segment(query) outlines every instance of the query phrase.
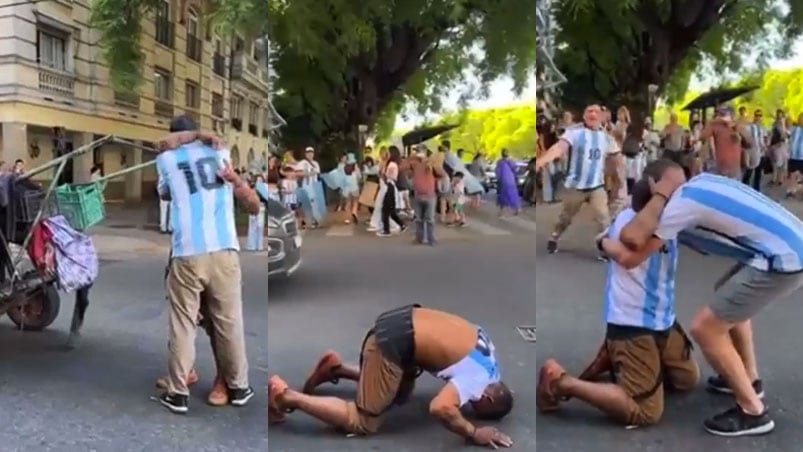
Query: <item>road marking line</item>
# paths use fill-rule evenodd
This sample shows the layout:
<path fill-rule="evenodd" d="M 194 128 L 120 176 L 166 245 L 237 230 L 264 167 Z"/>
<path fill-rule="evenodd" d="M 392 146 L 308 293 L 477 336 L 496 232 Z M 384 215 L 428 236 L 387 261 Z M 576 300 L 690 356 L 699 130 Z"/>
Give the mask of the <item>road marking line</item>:
<path fill-rule="evenodd" d="M 511 235 L 510 231 L 496 227 L 486 223 L 471 218 L 466 221 L 466 228 L 467 228 L 480 233 L 480 234 L 490 236 L 494 236 Z"/>
<path fill-rule="evenodd" d="M 354 235 L 354 227 L 350 225 L 332 225 L 327 231 L 325 235 L 327 236 L 342 237 L 349 237 Z"/>
<path fill-rule="evenodd" d="M 510 217 L 501 217 L 500 220 L 514 225 L 521 228 L 532 232 L 536 232 L 537 227 L 536 223 L 517 216 Z"/>

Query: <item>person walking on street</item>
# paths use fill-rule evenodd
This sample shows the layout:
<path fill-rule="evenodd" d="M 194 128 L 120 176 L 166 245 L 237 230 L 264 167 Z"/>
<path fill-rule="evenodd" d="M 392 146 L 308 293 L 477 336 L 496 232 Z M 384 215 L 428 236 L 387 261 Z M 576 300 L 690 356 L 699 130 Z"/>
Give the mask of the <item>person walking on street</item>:
<path fill-rule="evenodd" d="M 158 187 L 161 198 L 170 200 L 173 215 L 172 254 L 167 281 L 167 289 L 170 308 L 169 320 L 168 388 L 157 400 L 173 413 L 183 414 L 188 411 L 189 391 L 187 384 L 195 359 L 195 337 L 203 292 L 215 333 L 215 343 L 231 405 L 243 406 L 253 397 L 254 391 L 249 385 L 243 323 L 239 245 L 234 216 L 234 197 L 249 214 L 259 213 L 260 203 L 257 193 L 231 168 L 230 151 L 215 149 L 199 140 L 200 135 L 194 121 L 181 115 L 171 122 L 171 135 L 160 142 L 160 149 L 167 150 L 157 157 Z"/>
<path fill-rule="evenodd" d="M 397 208 L 398 195 L 397 194 L 397 185 L 399 174 L 400 151 L 397 147 L 391 146 L 389 150 L 389 158 L 383 174 L 384 179 L 387 185 L 387 189 L 384 194 L 381 210 L 381 218 L 382 230 L 376 233 L 378 237 L 391 237 L 391 219 L 400 226 L 400 232 L 404 232 L 407 227 L 398 215 Z"/>

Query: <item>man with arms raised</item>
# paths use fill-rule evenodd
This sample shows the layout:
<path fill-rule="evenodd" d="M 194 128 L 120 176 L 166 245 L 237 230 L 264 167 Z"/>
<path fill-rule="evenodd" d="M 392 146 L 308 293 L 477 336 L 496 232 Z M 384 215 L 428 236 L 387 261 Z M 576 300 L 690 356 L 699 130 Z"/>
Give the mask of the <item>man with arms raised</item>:
<path fill-rule="evenodd" d="M 599 245 L 611 259 L 605 290 L 605 307 L 607 327 L 605 341 L 592 365 L 577 378 L 571 376 L 553 359 L 549 359 L 540 371 L 537 393 L 537 405 L 541 411 L 547 413 L 558 409 L 560 400 L 575 397 L 599 409 L 625 425 L 648 425 L 657 423 L 663 415 L 665 388 L 678 391 L 690 391 L 699 380 L 699 368 L 690 353 L 690 342 L 675 318 L 675 278 L 678 256 L 677 240 L 662 241 L 652 237 L 645 247 L 634 253 L 617 240 L 621 230 L 651 198 L 649 183 L 645 180 L 634 183 L 631 208 L 627 208 L 616 217 L 606 238 L 601 239 Z M 611 372 L 611 382 L 598 382 L 598 377 L 607 372 Z"/>
<path fill-rule="evenodd" d="M 623 160 L 619 148 L 613 139 L 603 127 L 601 121 L 602 112 L 599 105 L 594 104 L 587 107 L 583 116 L 584 124 L 568 128 L 557 143 L 552 146 L 545 154 L 536 161 L 536 171 L 541 171 L 548 164 L 570 153 L 567 175 L 564 184 L 567 190 L 563 197 L 563 207 L 547 247 L 549 253 L 558 252 L 558 240 L 585 203 L 589 204 L 594 212 L 594 217 L 600 233 L 608 227 L 610 218 L 605 182 L 606 168 L 617 168 L 618 164 L 609 160 Z M 617 181 L 622 185 L 626 181 Z"/>
<path fill-rule="evenodd" d="M 241 291 L 241 273 L 239 259 L 239 242 L 234 219 L 234 196 L 238 199 L 249 213 L 259 212 L 259 200 L 255 192 L 232 169 L 228 150 L 216 150 L 200 141 L 197 127 L 189 118 L 183 116 L 173 119 L 170 127 L 171 135 L 159 147 L 172 149 L 157 156 L 158 186 L 160 197 L 171 200 L 172 249 L 167 284 L 169 307 L 169 356 L 167 390 L 159 397 L 159 402 L 173 412 L 181 414 L 188 412 L 189 389 L 187 383 L 192 381 L 192 371 L 195 358 L 195 340 L 202 292 L 215 333 L 214 345 L 228 392 L 229 403 L 236 406 L 244 406 L 254 394 L 248 383 L 248 367 L 245 349 Z"/>
<path fill-rule="evenodd" d="M 691 334 L 702 350 L 708 362 L 720 375 L 708 380 L 709 388 L 721 392 L 733 392 L 736 402 L 735 407 L 705 420 L 704 425 L 708 432 L 722 436 L 762 435 L 773 430 L 775 425 L 762 399 L 763 391 L 758 375 L 750 319 L 771 302 L 788 296 L 803 286 L 803 222 L 780 205 L 737 180 L 705 173 L 686 181 L 682 167 L 666 162 L 655 175 L 652 199 L 620 233 L 620 240 L 632 250 L 644 249 L 657 237 L 665 241 L 676 239 L 683 232 L 682 242 L 704 253 L 736 259 L 739 263 L 717 283 L 713 301 L 699 311 L 692 323 Z"/>
<path fill-rule="evenodd" d="M 274 423 L 283 421 L 284 413 L 297 409 L 347 432 L 363 435 L 375 433 L 381 425 L 384 413 L 393 406 L 405 403 L 414 387 L 415 380 L 424 370 L 448 382 L 430 404 L 430 412 L 450 430 L 475 444 L 493 448 L 510 447 L 513 440 L 493 427 L 477 427 L 462 416 L 460 408 L 470 403 L 479 418 L 495 420 L 500 419 L 509 413 L 513 404 L 512 394 L 502 382 L 493 344 L 481 328 L 456 315 L 411 304 L 380 315 L 364 339 L 359 366 L 343 364 L 337 354 L 330 352 L 323 356 L 305 384 L 303 392 L 294 391 L 278 376 L 271 377 L 269 384 L 269 418 Z M 356 401 L 348 401 L 337 398 L 309 395 L 318 385 L 327 382 L 337 382 L 340 378 L 356 381 L 358 385 Z"/>

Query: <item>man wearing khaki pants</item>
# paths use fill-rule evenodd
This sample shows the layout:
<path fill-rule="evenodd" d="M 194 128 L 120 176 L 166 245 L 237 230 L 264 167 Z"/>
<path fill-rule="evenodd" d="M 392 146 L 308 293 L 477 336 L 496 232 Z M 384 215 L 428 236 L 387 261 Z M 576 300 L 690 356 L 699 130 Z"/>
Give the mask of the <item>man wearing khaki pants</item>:
<path fill-rule="evenodd" d="M 610 214 L 608 206 L 608 198 L 605 187 L 606 166 L 616 167 L 614 160 L 619 160 L 620 150 L 615 141 L 603 128 L 601 122 L 602 111 L 599 105 L 594 104 L 586 107 L 583 117 L 584 123 L 567 129 L 558 142 L 551 147 L 536 163 L 536 170 L 542 169 L 545 165 L 570 153 L 567 175 L 564 185 L 567 190 L 563 197 L 563 207 L 553 233 L 548 243 L 547 251 L 551 254 L 557 252 L 559 238 L 580 210 L 583 204 L 588 203 L 594 211 L 594 218 L 600 233 L 609 226 Z"/>
<path fill-rule="evenodd" d="M 170 305 L 169 326 L 169 354 L 167 390 L 159 398 L 160 403 L 173 412 L 182 414 L 188 411 L 189 390 L 187 385 L 195 360 L 195 338 L 202 293 L 213 329 L 217 359 L 228 393 L 229 402 L 236 406 L 244 406 L 254 393 L 248 382 L 248 367 L 245 349 L 241 291 L 241 272 L 239 260 L 239 242 L 234 219 L 234 196 L 250 214 L 258 212 L 259 200 L 255 193 L 231 168 L 228 150 L 219 150 L 201 141 L 195 124 L 188 118 L 181 116 L 173 120 L 170 127 L 171 135 L 160 143 L 160 149 L 170 149 L 156 157 L 160 197 L 171 199 L 172 225 L 172 255 L 167 281 L 168 300 Z"/>

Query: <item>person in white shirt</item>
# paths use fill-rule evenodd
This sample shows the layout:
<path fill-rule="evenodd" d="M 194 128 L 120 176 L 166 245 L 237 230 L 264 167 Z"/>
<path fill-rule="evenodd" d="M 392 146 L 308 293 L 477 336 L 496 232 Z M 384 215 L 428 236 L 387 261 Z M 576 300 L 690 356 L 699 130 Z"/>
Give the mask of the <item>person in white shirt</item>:
<path fill-rule="evenodd" d="M 159 195 L 158 186 L 156 188 L 157 196 L 159 200 L 159 222 L 160 232 L 163 234 L 172 234 L 172 229 L 170 225 L 170 209 L 171 201 L 162 199 Z"/>
<path fill-rule="evenodd" d="M 751 186 L 756 190 L 760 192 L 763 172 L 762 163 L 766 155 L 768 140 L 769 136 L 766 129 L 762 124 L 763 118 L 763 111 L 759 109 L 754 112 L 754 120 L 747 128 L 753 140 L 754 146 L 746 150 L 746 168 L 742 178 L 743 183 Z"/>
<path fill-rule="evenodd" d="M 300 172 L 301 176 L 297 181 L 300 189 L 306 190 L 307 198 L 311 204 L 305 209 L 301 209 L 302 215 L 302 228 L 307 226 L 306 222 L 309 221 L 311 228 L 315 229 L 319 226 L 318 221 L 315 215 L 319 208 L 315 203 L 323 202 L 326 200 L 318 199 L 315 194 L 314 186 L 319 180 L 321 172 L 320 165 L 315 159 L 315 152 L 313 147 L 307 147 L 305 150 L 305 158 L 296 164 L 296 169 Z M 305 210 L 312 214 L 312 218 L 307 218 L 303 211 Z"/>
<path fill-rule="evenodd" d="M 571 223 L 584 204 L 588 203 L 594 211 L 594 217 L 599 233 L 607 228 L 611 220 L 605 183 L 605 170 L 607 166 L 618 166 L 610 160 L 618 160 L 621 156 L 620 149 L 602 125 L 602 111 L 600 105 L 590 105 L 584 110 L 584 125 L 567 129 L 558 142 L 551 147 L 542 157 L 536 160 L 536 171 L 540 171 L 548 164 L 571 152 L 568 170 L 564 185 L 567 190 L 563 197 L 563 207 L 556 225 L 547 246 L 547 251 L 551 254 L 558 251 L 558 240 Z"/>
<path fill-rule="evenodd" d="M 699 367 L 690 353 L 690 342 L 675 316 L 675 280 L 678 258 L 678 241 L 653 238 L 648 245 L 637 252 L 630 251 L 618 240 L 621 229 L 633 219 L 651 197 L 649 182 L 642 178 L 633 187 L 632 207 L 624 210 L 616 217 L 609 231 L 597 245 L 611 256 L 604 297 L 607 328 L 605 340 L 592 364 L 576 378 L 571 376 L 552 358 L 541 368 L 536 400 L 540 411 L 548 413 L 558 409 L 560 401 L 573 397 L 590 404 L 625 425 L 643 426 L 657 423 L 663 415 L 665 387 L 678 391 L 691 391 L 699 379 Z M 611 383 L 599 381 L 604 373 L 611 373 Z"/>
<path fill-rule="evenodd" d="M 451 184 L 452 204 L 452 208 L 454 215 L 453 224 L 457 226 L 465 226 L 465 213 L 464 208 L 466 201 L 466 189 L 463 180 L 463 172 L 456 172 L 453 177 Z"/>

